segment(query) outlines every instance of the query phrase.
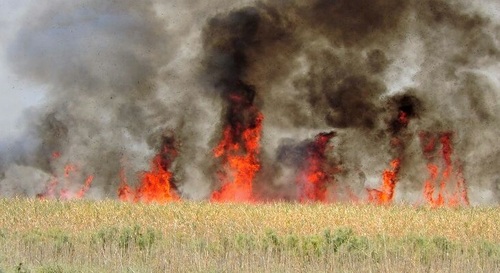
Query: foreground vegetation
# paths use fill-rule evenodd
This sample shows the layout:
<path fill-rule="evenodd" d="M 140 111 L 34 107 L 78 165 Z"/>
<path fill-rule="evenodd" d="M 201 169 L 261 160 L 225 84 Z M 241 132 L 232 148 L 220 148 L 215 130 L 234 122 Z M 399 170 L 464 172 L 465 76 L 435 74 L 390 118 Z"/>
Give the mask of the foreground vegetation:
<path fill-rule="evenodd" d="M 315 204 L 303 205 L 286 203 L 266 204 L 224 204 L 185 202 L 176 202 L 163 205 L 155 204 L 133 204 L 114 201 L 75 201 L 67 202 L 19 199 L 2 199 L 0 203 L 0 272 L 410 272 L 500 272 L 500 210 L 496 208 L 450 208 L 436 209 L 406 206 L 336 205 Z"/>

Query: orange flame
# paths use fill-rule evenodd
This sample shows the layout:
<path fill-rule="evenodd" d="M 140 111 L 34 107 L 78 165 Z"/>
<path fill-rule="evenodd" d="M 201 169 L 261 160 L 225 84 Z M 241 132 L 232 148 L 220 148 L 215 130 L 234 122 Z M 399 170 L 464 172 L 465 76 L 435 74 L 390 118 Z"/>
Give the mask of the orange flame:
<path fill-rule="evenodd" d="M 260 163 L 258 157 L 260 150 L 260 141 L 262 128 L 263 116 L 261 113 L 257 113 L 254 122 L 254 126 L 245 129 L 242 134 L 242 145 L 234 136 L 237 129 L 227 125 L 224 131 L 222 140 L 214 150 L 214 157 L 222 159 L 223 169 L 217 173 L 222 183 L 222 187 L 218 190 L 213 192 L 211 196 L 211 201 L 250 202 L 255 201 L 253 194 L 253 181 L 257 173 L 260 169 Z"/>
<path fill-rule="evenodd" d="M 401 159 L 396 159 L 390 162 L 391 169 L 387 169 L 383 171 L 382 178 L 382 185 L 380 189 L 369 189 L 368 194 L 369 202 L 380 204 L 387 204 L 391 203 L 394 195 L 394 191 L 398 180 L 398 174 L 400 169 Z"/>
<path fill-rule="evenodd" d="M 57 193 L 56 189 L 59 184 L 59 179 L 55 174 L 49 181 L 46 187 L 44 192 L 37 194 L 37 198 L 43 199 L 52 198 L 58 198 L 64 200 L 76 199 L 80 199 L 84 197 L 87 192 L 90 188 L 92 184 L 94 177 L 93 175 L 88 176 L 85 181 L 83 186 L 77 192 L 73 192 L 65 187 L 61 188 Z M 66 181 L 66 184 L 71 184 L 72 177 L 71 174 L 78 171 L 77 165 L 72 164 L 67 164 L 64 168 L 64 177 Z M 59 159 L 62 155 L 58 152 L 52 152 L 52 159 Z"/>
<path fill-rule="evenodd" d="M 132 201 L 134 200 L 135 192 L 128 184 L 126 175 L 125 174 L 125 170 L 122 168 L 119 173 L 120 179 L 120 185 L 118 189 L 118 194 L 119 200 L 124 201 Z"/>
<path fill-rule="evenodd" d="M 82 188 L 76 193 L 75 198 L 76 198 L 80 199 L 84 197 L 87 192 L 90 188 L 93 181 L 94 177 L 95 176 L 91 175 L 89 176 L 88 176 Z"/>
<path fill-rule="evenodd" d="M 335 136 L 335 132 L 331 132 L 327 133 L 321 133 L 317 135 L 313 143 L 308 148 L 307 153 L 307 158 L 305 170 L 303 170 L 300 174 L 297 182 L 299 187 L 299 200 L 302 202 L 318 201 L 325 202 L 327 199 L 327 184 L 332 178 L 330 174 L 324 169 L 326 168 L 325 161 L 326 159 L 325 154 L 326 148 L 327 150 L 329 140 Z"/>
<path fill-rule="evenodd" d="M 439 133 L 439 138 L 441 145 L 441 156 L 444 166 L 444 168 L 441 172 L 438 165 L 430 162 L 434 157 L 436 142 L 437 137 L 433 136 L 429 133 L 424 132 L 420 134 L 421 141 L 423 144 L 423 152 L 428 161 L 427 168 L 429 173 L 429 177 L 424 183 L 424 196 L 428 203 L 433 207 L 439 207 L 447 205 L 453 206 L 457 206 L 462 204 L 469 205 L 466 183 L 460 167 L 455 174 L 456 183 L 454 192 L 451 194 L 447 193 L 450 187 L 449 183 L 453 178 L 453 166 L 452 155 L 453 151 L 452 144 L 452 132 Z M 435 183 L 436 185 L 438 183 L 439 178 L 439 188 L 436 195 Z"/>
<path fill-rule="evenodd" d="M 378 189 L 367 189 L 368 193 L 368 200 L 369 202 L 383 205 L 391 203 L 393 199 L 394 195 L 395 188 L 398 182 L 398 176 L 400 169 L 401 163 L 401 159 L 402 158 L 398 157 L 390 162 L 390 169 L 385 169 L 382 174 L 382 186 Z M 410 120 L 410 116 L 407 112 L 400 110 L 398 113 L 397 118 L 394 119 L 392 125 L 397 129 L 392 138 L 390 142 L 393 148 L 395 148 L 398 154 L 401 154 L 401 150 L 404 149 L 405 144 L 401 138 L 397 135 L 401 129 L 406 129 L 409 124 Z"/>
<path fill-rule="evenodd" d="M 121 183 L 118 192 L 119 199 L 123 201 L 132 201 L 155 202 L 162 203 L 179 200 L 180 199 L 179 195 L 175 192 L 175 186 L 173 183 L 173 176 L 169 169 L 173 160 L 177 155 L 177 151 L 169 145 L 164 145 L 163 151 L 154 157 L 152 161 L 151 170 L 143 172 L 141 175 L 141 180 L 139 186 L 134 190 L 128 185 L 123 168 L 120 172 Z M 165 157 L 169 157 L 166 160 Z"/>
<path fill-rule="evenodd" d="M 454 196 L 450 199 L 450 202 L 455 205 L 459 205 L 461 201 L 466 206 L 470 205 L 469 199 L 468 196 L 467 187 L 465 178 L 463 176 L 462 167 L 460 167 L 457 174 L 457 178 L 456 189 L 457 189 Z"/>

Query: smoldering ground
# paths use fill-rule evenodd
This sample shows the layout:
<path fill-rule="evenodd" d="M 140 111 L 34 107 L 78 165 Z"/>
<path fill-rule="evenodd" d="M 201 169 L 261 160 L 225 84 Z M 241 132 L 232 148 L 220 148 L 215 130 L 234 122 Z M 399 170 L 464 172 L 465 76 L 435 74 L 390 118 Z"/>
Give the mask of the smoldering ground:
<path fill-rule="evenodd" d="M 453 132 L 453 160 L 462 167 L 472 203 L 493 203 L 499 201 L 498 170 L 500 155 L 497 139 L 500 122 L 498 100 L 500 85 L 498 60 L 500 27 L 498 17 L 485 12 L 484 5 L 496 6 L 493 0 L 474 5 L 464 1 L 342 1 L 315 0 L 306 2 L 296 1 L 215 1 L 209 4 L 198 1 L 116 1 L 108 3 L 88 0 L 78 4 L 59 1 L 37 5 L 21 26 L 8 51 L 9 61 L 14 71 L 49 88 L 46 103 L 26 117 L 26 141 L 32 148 L 12 149 L 2 162 L 1 194 L 5 196 L 22 195 L 33 196 L 46 182 L 47 177 L 61 175 L 65 164 L 78 164 L 81 184 L 86 175 L 94 174 L 95 180 L 88 196 L 95 198 L 114 197 L 119 180 L 118 173 L 123 169 L 130 181 L 137 177 L 137 172 L 148 168 L 149 160 L 160 148 L 162 135 L 172 130 L 178 143 L 179 155 L 173 167 L 178 188 L 184 197 L 198 199 L 206 198 L 217 185 L 214 173 L 218 166 L 211 153 L 225 125 L 249 126 L 256 110 L 264 114 L 260 173 L 255 183 L 256 191 L 268 197 L 286 195 L 295 188 L 294 180 L 286 177 L 296 165 L 288 163 L 303 158 L 295 154 L 319 132 L 335 130 L 338 134 L 332 140 L 333 150 L 327 156 L 335 167 L 334 183 L 352 188 L 361 197 L 367 188 L 376 187 L 383 170 L 394 157 L 401 157 L 402 164 L 396 199 L 414 202 L 421 198 L 422 184 L 427 177 L 424 157 L 418 135 L 422 132 Z M 398 112 L 409 107 L 412 111 L 407 126 L 398 126 Z M 390 143 L 395 137 L 405 144 L 396 148 Z M 56 161 L 52 155 L 55 151 L 62 155 Z M 245 100 L 234 100 L 235 95 Z"/>

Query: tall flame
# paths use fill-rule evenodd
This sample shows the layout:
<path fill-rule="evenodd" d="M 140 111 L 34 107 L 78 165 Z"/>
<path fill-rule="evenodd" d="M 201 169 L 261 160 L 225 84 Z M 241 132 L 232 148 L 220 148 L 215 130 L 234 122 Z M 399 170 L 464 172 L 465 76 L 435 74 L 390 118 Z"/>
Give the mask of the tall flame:
<path fill-rule="evenodd" d="M 384 170 L 382 177 L 382 185 L 380 189 L 369 189 L 368 194 L 369 202 L 380 204 L 387 204 L 391 203 L 393 198 L 396 185 L 398 181 L 398 174 L 400 169 L 401 159 L 394 159 L 390 164 L 392 168 Z"/>
<path fill-rule="evenodd" d="M 368 193 L 368 201 L 372 203 L 381 204 L 390 204 L 393 200 L 395 188 L 398 182 L 398 175 L 400 170 L 401 162 L 401 157 L 402 156 L 398 156 L 390 162 L 390 168 L 384 170 L 382 174 L 382 186 L 378 189 L 367 189 Z M 410 116 L 407 112 L 400 109 L 398 112 L 397 117 L 392 120 L 393 137 L 391 140 L 391 144 L 393 148 L 397 151 L 398 155 L 400 155 L 403 148 L 405 144 L 398 134 L 409 125 L 411 114 Z"/>
<path fill-rule="evenodd" d="M 256 200 L 253 194 L 253 181 L 257 172 L 260 170 L 259 156 L 263 117 L 262 113 L 258 112 L 253 122 L 253 126 L 244 129 L 241 135 L 241 143 L 236 135 L 239 129 L 229 125 L 225 127 L 222 140 L 214 150 L 214 156 L 222 160 L 223 167 L 218 173 L 219 178 L 222 182 L 222 186 L 219 190 L 212 192 L 211 201 L 233 201 L 251 202 Z"/>
<path fill-rule="evenodd" d="M 429 173 L 429 177 L 424 183 L 424 197 L 429 204 L 434 207 L 438 207 L 446 205 L 455 206 L 462 204 L 469 205 L 466 183 L 460 167 L 454 174 L 452 155 L 453 151 L 452 142 L 452 132 L 444 132 L 439 134 L 439 137 L 428 132 L 420 132 L 420 138 L 424 155 L 428 161 L 427 168 Z M 434 161 L 437 143 L 438 138 L 441 145 L 441 158 L 444 165 L 442 170 L 440 170 L 439 165 L 433 162 Z M 456 183 L 454 187 L 454 192 L 450 194 L 448 191 L 453 186 L 449 183 L 453 178 L 456 179 Z M 436 183 L 439 187 L 436 193 Z"/>
<path fill-rule="evenodd" d="M 335 132 L 329 132 L 327 133 L 321 133 L 317 135 L 314 141 L 308 146 L 307 153 L 306 165 L 303 171 L 300 172 L 297 182 L 299 190 L 299 199 L 301 202 L 318 201 L 325 202 L 327 199 L 327 183 L 333 179 L 332 175 L 327 171 L 325 151 L 327 150 L 329 140 L 335 136 Z"/>

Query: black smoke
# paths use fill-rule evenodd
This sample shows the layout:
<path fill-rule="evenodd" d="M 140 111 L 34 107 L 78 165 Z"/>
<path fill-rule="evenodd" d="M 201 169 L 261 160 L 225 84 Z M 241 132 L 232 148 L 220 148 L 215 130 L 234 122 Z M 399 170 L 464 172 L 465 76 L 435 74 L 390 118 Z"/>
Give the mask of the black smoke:
<path fill-rule="evenodd" d="M 497 143 L 500 122 L 498 66 L 500 26 L 499 19 L 482 7 L 495 1 L 478 4 L 462 1 L 433 0 L 417 1 L 376 0 L 248 1 L 239 4 L 223 0 L 204 3 L 193 1 L 125 1 L 105 3 L 88 0 L 79 5 L 60 1 L 49 4 L 36 4 L 30 17 L 23 21 L 18 34 L 7 52 L 12 68 L 20 75 L 48 87 L 47 102 L 27 118 L 28 130 L 25 139 L 36 146 L 28 152 L 21 148 L 1 161 L 0 193 L 7 196 L 37 194 L 26 189 L 60 173 L 65 163 L 82 165 L 82 178 L 92 173 L 96 179 L 89 193 L 96 198 L 115 197 L 119 170 L 126 169 L 130 181 L 148 166 L 153 155 L 160 152 L 163 132 L 172 130 L 179 152 L 174 164 L 176 185 L 181 194 L 188 198 L 202 199 L 209 196 L 213 183 L 214 161 L 212 151 L 226 126 L 233 128 L 233 143 L 241 142 L 241 131 L 253 127 L 259 111 L 264 114 L 262 165 L 256 190 L 266 192 L 272 198 L 286 181 L 280 176 L 276 166 L 292 167 L 289 163 L 303 160 L 301 142 L 321 132 L 335 130 L 338 134 L 332 141 L 335 148 L 328 156 L 341 170 L 335 177 L 335 183 L 348 186 L 361 195 L 365 187 L 376 188 L 383 170 L 395 156 L 403 159 L 396 196 L 398 200 L 417 201 L 421 195 L 426 163 L 418 136 L 421 132 L 454 132 L 454 162 L 460 162 L 469 185 L 472 204 L 498 202 L 498 166 L 500 162 L 500 147 Z M 18 182 L 22 174 L 29 178 L 31 173 L 34 178 L 26 185 Z M 59 152 L 62 156 L 55 162 L 52 152 Z M 394 138 L 402 144 L 394 148 Z"/>

